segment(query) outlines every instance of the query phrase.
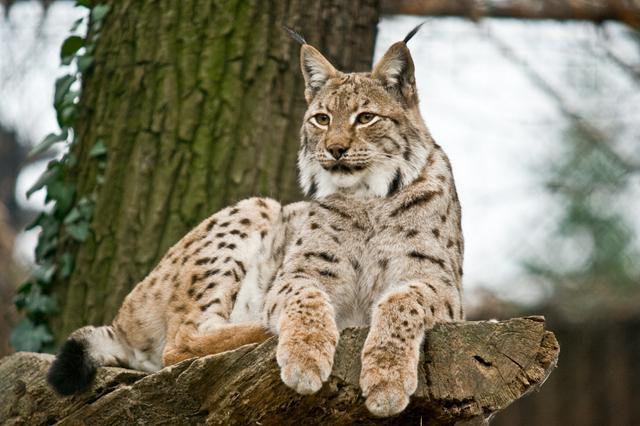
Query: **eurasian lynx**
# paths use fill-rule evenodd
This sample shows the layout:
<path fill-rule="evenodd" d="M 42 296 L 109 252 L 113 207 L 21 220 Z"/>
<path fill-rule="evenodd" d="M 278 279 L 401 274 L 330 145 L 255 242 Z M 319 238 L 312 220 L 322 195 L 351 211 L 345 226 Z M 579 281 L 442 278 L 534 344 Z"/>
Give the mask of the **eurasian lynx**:
<path fill-rule="evenodd" d="M 330 375 L 339 332 L 343 327 L 371 325 L 362 354 L 361 387 L 369 410 L 377 416 L 389 416 L 404 410 L 417 386 L 417 364 L 424 333 L 438 321 L 463 320 L 461 289 L 463 250 L 459 204 L 448 158 L 430 135 L 419 112 L 413 62 L 406 44 L 415 30 L 402 41 L 392 45 L 371 73 L 344 73 L 337 70 L 318 51 L 301 39 L 301 63 L 308 106 L 302 127 L 298 163 L 302 188 L 314 200 L 282 206 L 272 199 L 254 198 L 239 202 L 205 220 L 171 248 L 154 270 L 129 293 L 111 326 L 86 326 L 74 332 L 62 347 L 50 371 L 48 381 L 63 396 L 83 390 L 91 383 L 98 365 L 112 365 L 152 371 L 188 358 L 221 352 L 278 335 L 277 359 L 283 382 L 303 395 L 317 392 Z"/>

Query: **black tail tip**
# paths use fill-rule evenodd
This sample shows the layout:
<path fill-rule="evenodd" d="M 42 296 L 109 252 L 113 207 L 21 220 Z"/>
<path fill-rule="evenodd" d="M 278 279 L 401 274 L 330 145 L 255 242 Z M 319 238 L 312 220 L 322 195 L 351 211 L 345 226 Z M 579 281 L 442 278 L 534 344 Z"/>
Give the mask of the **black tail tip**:
<path fill-rule="evenodd" d="M 97 367 L 94 361 L 89 357 L 88 348 L 86 342 L 74 339 L 68 339 L 62 346 L 47 374 L 47 381 L 56 392 L 63 396 L 67 396 L 81 392 L 88 388 L 95 376 Z"/>

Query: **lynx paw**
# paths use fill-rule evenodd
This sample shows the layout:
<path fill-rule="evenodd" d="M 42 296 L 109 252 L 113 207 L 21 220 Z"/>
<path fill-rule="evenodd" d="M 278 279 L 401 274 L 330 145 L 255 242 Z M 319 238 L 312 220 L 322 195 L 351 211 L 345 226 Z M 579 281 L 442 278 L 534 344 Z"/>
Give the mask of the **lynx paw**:
<path fill-rule="evenodd" d="M 277 352 L 277 361 L 281 369 L 281 378 L 284 383 L 301 394 L 312 394 L 320 390 L 324 381 L 326 381 L 331 373 L 337 338 L 330 333 L 324 332 L 301 332 L 297 336 L 285 337 L 279 341 Z"/>
<path fill-rule="evenodd" d="M 366 398 L 366 405 L 369 411 L 376 416 L 381 417 L 388 417 L 399 413 L 405 409 L 409 402 L 410 396 L 415 392 L 417 385 L 417 367 L 410 362 L 403 363 L 401 362 L 393 365 L 377 366 L 374 360 L 368 361 L 364 359 L 360 379 L 360 384 L 363 394 Z"/>

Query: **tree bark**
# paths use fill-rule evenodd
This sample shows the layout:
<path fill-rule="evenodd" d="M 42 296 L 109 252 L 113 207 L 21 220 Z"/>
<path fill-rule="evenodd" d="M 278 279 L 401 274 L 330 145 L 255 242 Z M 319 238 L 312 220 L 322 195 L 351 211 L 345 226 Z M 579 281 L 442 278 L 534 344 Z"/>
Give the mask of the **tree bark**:
<path fill-rule="evenodd" d="M 75 150 L 80 167 L 72 179 L 78 186 L 80 195 L 98 191 L 90 238 L 77 249 L 74 271 L 69 281 L 55 283 L 62 309 L 52 325 L 59 340 L 79 325 L 109 323 L 126 294 L 150 270 L 169 247 L 204 218 L 232 202 L 253 195 L 271 196 L 285 202 L 300 198 L 296 181 L 296 158 L 299 128 L 305 107 L 302 80 L 299 69 L 299 46 L 284 33 L 282 24 L 298 30 L 342 69 L 355 71 L 370 69 L 379 10 L 377 0 L 333 1 L 309 0 L 272 1 L 110 0 L 111 9 L 96 47 L 94 69 L 84 79 L 77 133 L 79 142 Z M 89 151 L 98 140 L 107 146 L 107 170 L 97 171 Z M 104 183 L 97 187 L 97 173 L 104 174 Z"/>
<path fill-rule="evenodd" d="M 10 425 L 79 424 L 106 425 L 155 424 L 189 425 L 193 424 L 260 425 L 392 424 L 461 425 L 484 424 L 494 414 L 525 394 L 540 387 L 557 364 L 559 348 L 553 333 L 546 331 L 543 317 L 528 317 L 499 322 L 469 322 L 440 324 L 427 333 L 421 355 L 418 388 L 406 410 L 394 418 L 376 419 L 367 412 L 359 388 L 360 352 L 368 329 L 348 329 L 342 332 L 331 377 L 316 395 L 301 396 L 282 384 L 275 358 L 276 338 L 272 338 L 260 345 L 247 345 L 236 350 L 206 357 L 187 360 L 150 375 L 118 368 L 100 368 L 94 386 L 83 394 L 69 398 L 57 398 L 45 384 L 44 376 L 52 360 L 51 355 L 19 353 L 0 361 L 0 395 L 0 423 Z"/>
<path fill-rule="evenodd" d="M 381 11 L 385 14 L 405 14 L 425 16 L 450 16 L 467 17 L 475 20 L 485 17 L 528 19 L 584 20 L 599 22 L 607 20 L 617 20 L 628 24 L 634 27 L 640 26 L 640 2 L 636 0 L 522 0 L 497 1 L 465 0 L 460 1 L 442 0 L 381 0 Z"/>

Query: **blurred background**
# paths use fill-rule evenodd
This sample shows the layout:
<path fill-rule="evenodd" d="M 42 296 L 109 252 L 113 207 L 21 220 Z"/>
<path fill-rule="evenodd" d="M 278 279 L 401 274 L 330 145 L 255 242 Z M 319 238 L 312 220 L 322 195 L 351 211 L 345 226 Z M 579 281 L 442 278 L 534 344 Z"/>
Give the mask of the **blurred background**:
<path fill-rule="evenodd" d="M 495 418 L 494 425 L 640 425 L 640 164 L 640 9 L 639 2 L 621 0 L 597 1 L 518 1 L 450 2 L 418 1 L 381 1 L 373 60 L 417 24 L 426 22 L 410 44 L 415 64 L 423 115 L 435 139 L 450 155 L 462 205 L 465 240 L 465 301 L 469 319 L 505 318 L 533 314 L 545 315 L 561 346 L 560 364 L 540 392 L 520 400 Z M 19 317 L 12 302 L 17 288 L 32 272 L 39 229 L 23 230 L 46 207 L 44 190 L 26 198 L 26 191 L 61 151 L 54 149 L 27 158 L 27 151 L 58 127 L 53 106 L 54 82 L 61 74 L 59 52 L 72 24 L 88 13 L 70 1 L 3 1 L 0 10 L 0 315 L 0 356 L 10 353 L 9 336 Z"/>

